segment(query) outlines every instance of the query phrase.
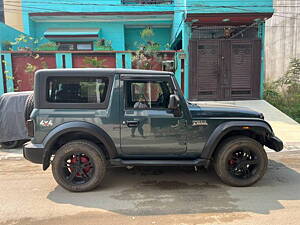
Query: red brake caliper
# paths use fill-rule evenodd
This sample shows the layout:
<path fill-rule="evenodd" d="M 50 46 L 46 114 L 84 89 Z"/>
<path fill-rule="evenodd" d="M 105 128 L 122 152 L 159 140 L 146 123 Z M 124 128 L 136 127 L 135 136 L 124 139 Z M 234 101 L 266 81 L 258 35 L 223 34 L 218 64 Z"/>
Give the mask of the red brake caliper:
<path fill-rule="evenodd" d="M 80 161 L 83 165 L 84 164 L 89 162 L 89 158 L 85 156 L 80 156 Z M 91 165 L 87 165 L 89 166 L 85 166 L 83 169 L 85 173 L 88 173 L 90 171 L 91 167 Z M 78 160 L 76 156 L 74 156 L 71 160 L 71 164 L 76 164 Z M 80 173 L 77 173 L 76 176 L 79 177 L 81 176 Z M 70 168 L 71 172 L 73 169 L 74 168 Z"/>
<path fill-rule="evenodd" d="M 230 160 L 229 161 L 229 165 L 232 165 L 236 163 L 236 161 L 232 159 Z"/>

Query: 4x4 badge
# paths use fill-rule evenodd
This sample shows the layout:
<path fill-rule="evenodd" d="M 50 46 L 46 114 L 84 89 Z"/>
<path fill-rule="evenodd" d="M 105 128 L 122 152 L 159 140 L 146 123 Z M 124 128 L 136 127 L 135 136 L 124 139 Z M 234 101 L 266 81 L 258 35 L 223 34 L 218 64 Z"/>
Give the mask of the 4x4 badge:
<path fill-rule="evenodd" d="M 193 126 L 207 126 L 208 124 L 206 120 L 195 120 L 197 121 L 193 121 Z"/>
<path fill-rule="evenodd" d="M 44 127 L 49 127 L 53 125 L 53 124 L 52 120 L 46 121 L 48 120 L 42 120 L 40 123 L 41 126 Z"/>

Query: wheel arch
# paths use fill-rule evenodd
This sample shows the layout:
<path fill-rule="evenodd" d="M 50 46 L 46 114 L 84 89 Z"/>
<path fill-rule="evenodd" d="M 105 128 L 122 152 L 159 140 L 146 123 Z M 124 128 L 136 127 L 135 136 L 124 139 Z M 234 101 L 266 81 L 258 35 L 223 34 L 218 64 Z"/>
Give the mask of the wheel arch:
<path fill-rule="evenodd" d="M 221 124 L 213 131 L 205 145 L 201 154 L 201 158 L 210 159 L 212 158 L 219 145 L 226 139 L 233 136 L 246 136 L 254 139 L 263 145 L 264 145 L 268 136 L 273 135 L 273 131 L 268 123 L 264 121 L 231 121 L 229 122 L 225 122 Z"/>
<path fill-rule="evenodd" d="M 107 159 L 115 158 L 117 154 L 117 150 L 115 145 L 113 141 L 109 135 L 101 128 L 93 124 L 86 122 L 68 122 L 54 128 L 44 139 L 43 143 L 45 147 L 43 158 L 43 170 L 45 170 L 49 167 L 50 163 L 51 156 L 57 151 L 59 147 L 68 142 L 73 140 L 84 139 L 90 141 L 94 143 L 103 149 L 105 155 Z"/>

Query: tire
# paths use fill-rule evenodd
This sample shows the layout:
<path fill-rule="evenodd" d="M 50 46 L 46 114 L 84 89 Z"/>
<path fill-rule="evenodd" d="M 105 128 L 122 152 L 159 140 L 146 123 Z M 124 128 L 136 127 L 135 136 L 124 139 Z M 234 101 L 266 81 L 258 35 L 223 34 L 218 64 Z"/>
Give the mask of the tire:
<path fill-rule="evenodd" d="M 2 147 L 2 148 L 7 149 L 13 149 L 19 147 L 21 143 L 21 141 L 20 141 L 16 140 L 18 141 L 14 141 L 4 142 L 0 143 Z"/>
<path fill-rule="evenodd" d="M 52 170 L 53 176 L 57 183 L 66 189 L 72 192 L 84 192 L 89 191 L 95 188 L 100 184 L 104 177 L 106 170 L 106 160 L 104 155 L 102 151 L 98 146 L 91 142 L 84 140 L 75 140 L 77 141 L 72 141 L 62 146 L 56 153 L 53 160 L 52 165 Z M 65 162 L 69 162 L 68 168 L 64 168 Z M 89 164 L 88 166 L 84 166 L 84 164 Z M 82 168 L 79 168 L 81 164 Z M 75 156 L 77 153 L 77 157 Z"/>
<path fill-rule="evenodd" d="M 25 108 L 24 117 L 25 123 L 26 125 L 26 121 L 30 119 L 30 116 L 34 108 L 34 94 L 32 94 L 28 96 L 25 102 Z"/>
<path fill-rule="evenodd" d="M 267 169 L 268 161 L 267 155 L 261 144 L 255 140 L 251 138 L 243 136 L 236 136 L 228 139 L 221 143 L 215 155 L 214 163 L 214 167 L 215 171 L 218 176 L 224 183 L 232 186 L 241 187 L 249 186 L 255 183 L 262 178 L 265 173 Z"/>

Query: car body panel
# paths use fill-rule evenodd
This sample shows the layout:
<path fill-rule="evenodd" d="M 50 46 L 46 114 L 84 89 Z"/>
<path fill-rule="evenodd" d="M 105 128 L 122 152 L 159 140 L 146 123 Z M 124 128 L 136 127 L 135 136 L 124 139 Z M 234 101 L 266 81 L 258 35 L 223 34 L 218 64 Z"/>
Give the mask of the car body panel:
<path fill-rule="evenodd" d="M 120 86 L 122 91 L 120 91 L 120 102 L 121 134 L 121 150 L 122 152 L 121 157 L 146 157 L 157 158 L 161 157 L 172 158 L 180 156 L 186 152 L 186 139 L 187 135 L 186 130 L 186 120 L 183 115 L 177 117 L 169 109 L 133 109 L 135 108 L 126 109 L 124 104 L 126 96 L 124 95 L 125 91 L 124 82 L 138 79 L 142 80 L 144 79 L 149 80 L 149 77 L 145 72 L 145 75 L 127 75 L 125 74 L 121 75 Z M 166 75 L 158 76 L 160 75 L 151 78 L 152 81 L 164 79 L 170 80 L 170 75 Z M 138 123 L 132 127 L 131 127 L 131 123 Z M 175 89 L 174 85 L 171 87 Z"/>

